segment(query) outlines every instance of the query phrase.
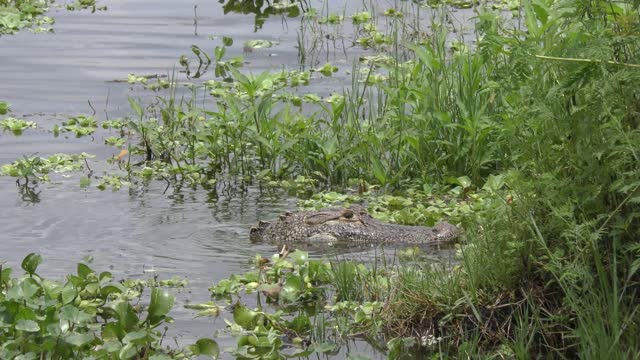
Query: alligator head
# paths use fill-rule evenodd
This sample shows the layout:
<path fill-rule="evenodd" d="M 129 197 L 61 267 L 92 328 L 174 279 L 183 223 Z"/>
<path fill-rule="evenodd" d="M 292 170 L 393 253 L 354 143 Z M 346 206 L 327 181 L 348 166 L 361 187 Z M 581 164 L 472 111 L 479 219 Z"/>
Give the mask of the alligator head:
<path fill-rule="evenodd" d="M 309 244 L 328 243 L 363 244 L 382 244 L 407 243 L 420 244 L 449 242 L 455 239 L 459 234 L 459 229 L 455 226 L 445 222 L 438 223 L 433 227 L 409 226 L 385 223 L 372 218 L 362 206 L 353 205 L 348 208 L 328 208 L 315 211 L 309 211 L 287 212 L 281 215 L 278 220 L 271 222 L 261 221 L 258 226 L 251 228 L 250 237 L 252 241 L 264 241 L 281 244 L 289 244 L 304 243 Z"/>

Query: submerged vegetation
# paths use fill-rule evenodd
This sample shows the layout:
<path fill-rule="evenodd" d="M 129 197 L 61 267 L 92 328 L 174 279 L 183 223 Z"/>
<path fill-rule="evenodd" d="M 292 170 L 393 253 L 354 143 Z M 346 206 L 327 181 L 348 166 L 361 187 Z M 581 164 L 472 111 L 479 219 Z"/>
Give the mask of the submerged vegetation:
<path fill-rule="evenodd" d="M 229 331 L 240 339 L 233 354 L 240 358 L 274 358 L 332 352 L 347 336 L 359 336 L 386 345 L 389 357 L 396 358 L 409 348 L 420 347 L 436 357 L 483 357 L 638 358 L 640 255 L 640 9 L 639 1 L 561 0 L 522 1 L 515 18 L 488 6 L 476 6 L 475 39 L 452 38 L 459 30 L 445 7 L 427 8 L 406 1 L 382 14 L 366 9 L 351 15 L 307 10 L 299 26 L 300 59 L 313 62 L 310 70 L 283 70 L 253 74 L 241 71 L 242 60 L 224 58 L 233 41 L 227 38 L 209 54 L 197 47 L 179 60 L 191 81 L 183 87 L 177 80 L 129 76 L 128 83 L 159 94 L 151 104 L 131 98 L 131 117 L 99 123 L 90 116 L 78 116 L 64 122 L 57 130 L 73 132 L 79 137 L 93 134 L 100 126 L 111 131 L 105 143 L 116 148 L 112 171 L 102 177 L 92 174 L 85 155 L 25 158 L 2 167 L 3 174 L 16 177 L 22 186 L 32 186 L 33 180 L 46 180 L 49 171 L 84 169 L 83 186 L 98 176 L 100 189 L 158 179 L 177 189 L 184 185 L 215 189 L 217 181 L 228 177 L 317 194 L 302 205 L 366 201 L 375 216 L 397 222 L 429 225 L 446 216 L 466 230 L 455 266 L 428 265 L 420 260 L 380 269 L 350 262 L 323 263 L 306 259 L 304 252 L 283 253 L 269 261 L 258 257 L 255 271 L 220 282 L 210 289 L 216 297 L 255 291 L 291 311 L 271 313 L 235 302 Z M 313 51 L 326 40 L 349 42 L 363 52 L 359 62 L 351 69 L 351 87 L 324 94 L 305 93 L 305 85 L 344 70 L 318 60 Z M 21 318 L 2 319 L 3 351 L 45 351 L 31 336 L 53 336 L 41 321 L 58 322 L 56 310 L 36 314 L 33 309 Z M 58 301 L 64 290 L 52 293 L 37 276 L 9 282 L 3 271 L 0 300 L 15 305 L 17 289 L 29 288 L 29 294 Z M 102 340 L 84 330 L 60 349 L 62 356 Z M 158 349 L 158 336 L 134 312 L 136 339 L 148 338 L 147 349 Z M 16 135 L 32 125 L 9 117 L 2 122 L 3 129 Z M 327 190 L 346 192 L 357 187 L 359 195 L 345 195 Z M 100 291 L 100 306 L 113 299 Z M 353 26 L 353 35 L 344 35 L 343 26 Z M 123 347 L 126 333 L 114 332 Z M 7 113 L 8 105 L 0 102 L 0 114 Z M 430 26 L 420 20 L 430 16 Z"/>

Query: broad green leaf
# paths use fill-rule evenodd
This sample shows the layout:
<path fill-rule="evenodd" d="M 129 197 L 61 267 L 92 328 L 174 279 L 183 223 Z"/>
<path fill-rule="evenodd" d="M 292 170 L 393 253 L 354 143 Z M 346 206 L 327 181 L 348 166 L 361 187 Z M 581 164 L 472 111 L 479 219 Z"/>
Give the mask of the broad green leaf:
<path fill-rule="evenodd" d="M 71 304 L 67 304 L 61 308 L 60 313 L 60 320 L 64 320 L 69 321 L 75 324 L 83 325 L 91 321 L 94 318 L 86 312 L 80 310 Z"/>
<path fill-rule="evenodd" d="M 36 294 L 40 287 L 33 279 L 29 278 L 23 280 L 18 284 L 14 286 L 9 288 L 6 295 L 7 299 L 12 300 L 25 301 L 30 299 Z"/>
<path fill-rule="evenodd" d="M 85 264 L 81 263 L 78 263 L 77 266 L 77 270 L 78 276 L 79 276 L 84 279 L 86 279 L 88 275 L 89 275 L 95 272 L 90 268 L 90 267 Z"/>
<path fill-rule="evenodd" d="M 34 275 L 37 268 L 42 261 L 42 257 L 38 254 L 34 253 L 29 253 L 23 260 L 21 265 L 22 269 L 26 271 L 29 275 Z"/>
<path fill-rule="evenodd" d="M 305 284 L 303 280 L 298 276 L 290 275 L 287 280 L 280 294 L 283 299 L 289 301 L 295 301 L 299 297 L 301 293 L 305 288 Z"/>
<path fill-rule="evenodd" d="M 145 330 L 139 330 L 141 331 L 137 331 L 129 333 L 121 340 L 125 344 L 142 344 L 146 341 L 148 334 Z"/>
<path fill-rule="evenodd" d="M 196 355 L 206 355 L 216 359 L 219 357 L 220 350 L 217 342 L 211 339 L 206 338 L 202 338 L 197 340 L 195 344 L 189 346 L 189 350 L 193 352 L 195 356 Z"/>
<path fill-rule="evenodd" d="M 62 290 L 60 294 L 61 298 L 62 304 L 68 304 L 75 299 L 78 293 L 75 287 L 71 283 L 67 283 Z"/>
<path fill-rule="evenodd" d="M 131 343 L 129 343 L 122 347 L 118 355 L 119 360 L 120 359 L 130 359 L 137 355 L 138 354 L 138 350 L 136 345 Z"/>
<path fill-rule="evenodd" d="M 98 277 L 101 283 L 112 280 L 113 279 L 113 275 L 112 273 L 107 271 L 104 271 L 100 273 Z"/>
<path fill-rule="evenodd" d="M 122 349 L 122 345 L 119 341 L 115 340 L 107 340 L 109 341 L 104 341 L 103 346 L 102 344 L 103 349 L 109 353 L 112 353 L 118 351 L 118 352 Z"/>
<path fill-rule="evenodd" d="M 123 285 L 119 283 L 111 283 L 106 285 L 101 288 L 101 295 L 104 297 L 110 296 L 108 295 L 112 294 L 118 294 L 122 293 L 125 289 Z"/>
<path fill-rule="evenodd" d="M 65 337 L 65 342 L 75 346 L 80 347 L 94 340 L 94 336 L 92 334 L 88 333 L 73 333 Z"/>
<path fill-rule="evenodd" d="M 257 337 L 257 335 L 253 333 L 249 333 L 249 334 L 242 336 L 241 335 L 238 339 L 237 346 L 240 347 L 248 345 L 252 347 L 255 347 L 256 343 L 258 342 Z"/>
<path fill-rule="evenodd" d="M 29 332 L 36 332 L 40 330 L 40 328 L 37 322 L 32 320 L 26 320 L 22 319 L 17 321 L 15 328 L 17 330 Z"/>
<path fill-rule="evenodd" d="M 308 252 L 300 251 L 301 250 L 297 250 L 291 253 L 290 253 L 288 257 L 296 263 L 297 265 L 301 265 L 308 261 L 309 261 L 309 256 Z"/>
<path fill-rule="evenodd" d="M 471 179 L 467 176 L 460 176 L 462 177 L 458 177 L 457 180 L 458 184 L 464 188 L 468 188 L 472 183 Z"/>
<path fill-rule="evenodd" d="M 245 306 L 239 303 L 236 303 L 233 314 L 233 318 L 236 323 L 241 326 L 245 329 L 250 330 L 254 329 L 256 325 L 256 318 L 258 313 L 252 311 Z"/>
<path fill-rule="evenodd" d="M 470 178 L 467 176 L 460 176 L 462 177 L 455 178 L 451 177 L 446 179 L 446 183 L 461 186 L 459 187 L 465 188 L 469 187 L 472 183 Z"/>
<path fill-rule="evenodd" d="M 118 322 L 125 331 L 129 331 L 137 326 L 139 322 L 139 319 L 135 310 L 130 303 L 126 302 L 121 302 L 116 305 L 115 309 L 114 309 L 118 317 Z"/>
<path fill-rule="evenodd" d="M 0 264 L 0 269 L 1 269 L 0 274 L 0 284 L 5 283 L 9 281 L 11 277 L 12 269 L 10 268 L 1 268 L 1 266 Z M 0 285 L 0 290 L 2 287 L 2 285 Z"/>
<path fill-rule="evenodd" d="M 101 336 L 103 340 L 108 341 L 114 341 L 120 345 L 116 348 L 109 352 L 119 351 L 122 346 L 120 341 L 126 336 L 126 332 L 121 325 L 120 323 L 110 322 L 103 327 Z"/>
<path fill-rule="evenodd" d="M 504 184 L 504 175 L 490 175 L 487 179 L 482 189 L 485 190 L 490 190 L 495 191 L 500 189 Z"/>
<path fill-rule="evenodd" d="M 148 310 L 148 315 L 147 320 L 151 326 L 156 326 L 163 321 L 175 302 L 175 298 L 168 290 L 164 289 L 157 288 L 153 288 L 151 292 L 150 304 Z"/>
<path fill-rule="evenodd" d="M 216 60 L 220 62 L 224 56 L 226 52 L 226 48 L 225 47 L 221 47 L 217 46 L 219 47 L 215 47 L 214 51 L 214 55 L 216 59 Z M 224 68 L 219 66 L 216 67 L 216 72 L 218 72 L 221 68 L 223 72 L 224 70 Z M 222 75 L 222 73 L 220 74 L 216 73 L 216 76 L 218 76 Z"/>
<path fill-rule="evenodd" d="M 47 299 L 57 299 L 63 288 L 61 284 L 57 282 L 44 279 L 40 281 L 40 285 L 42 289 L 46 294 Z"/>

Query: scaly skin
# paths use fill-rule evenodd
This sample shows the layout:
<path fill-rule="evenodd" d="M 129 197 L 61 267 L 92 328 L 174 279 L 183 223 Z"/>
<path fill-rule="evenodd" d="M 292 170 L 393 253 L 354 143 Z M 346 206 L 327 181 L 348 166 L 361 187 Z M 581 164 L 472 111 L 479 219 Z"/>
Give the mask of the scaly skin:
<path fill-rule="evenodd" d="M 353 205 L 348 208 L 330 208 L 313 211 L 288 212 L 284 214 L 275 222 L 260 222 L 258 227 L 252 227 L 250 235 L 252 241 L 264 241 L 280 244 L 304 244 L 341 243 L 358 245 L 373 244 L 422 244 L 450 242 L 456 239 L 460 232 L 456 226 L 445 222 L 438 223 L 434 227 L 410 226 L 385 223 L 372 218 L 362 206 Z"/>

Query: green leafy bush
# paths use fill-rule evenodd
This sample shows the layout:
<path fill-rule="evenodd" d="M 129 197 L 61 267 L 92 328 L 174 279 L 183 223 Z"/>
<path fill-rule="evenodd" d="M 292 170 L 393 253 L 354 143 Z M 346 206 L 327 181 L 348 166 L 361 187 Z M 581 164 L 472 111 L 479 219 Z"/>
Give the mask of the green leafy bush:
<path fill-rule="evenodd" d="M 200 354 L 216 358 L 219 353 L 217 345 L 212 339 L 203 339 L 183 350 L 171 350 L 162 346 L 163 335 L 157 328 L 173 321 L 168 314 L 174 303 L 174 297 L 168 290 L 153 286 L 151 289 L 147 307 L 136 305 L 142 298 L 145 285 L 140 282 L 116 282 L 109 272 L 96 273 L 85 263 L 77 264 L 77 274 L 68 275 L 66 282 L 62 283 L 45 279 L 38 275 L 37 270 L 42 260 L 41 256 L 33 253 L 26 256 L 21 264 L 26 276 L 12 278 L 12 268 L 0 268 L 0 357 L 6 359 L 19 357 L 27 359 L 32 358 L 68 359 L 72 358 L 125 359 L 145 359 L 154 358 L 177 359 Z"/>

